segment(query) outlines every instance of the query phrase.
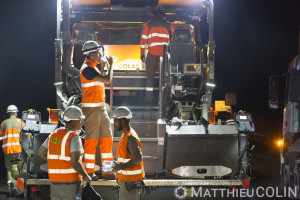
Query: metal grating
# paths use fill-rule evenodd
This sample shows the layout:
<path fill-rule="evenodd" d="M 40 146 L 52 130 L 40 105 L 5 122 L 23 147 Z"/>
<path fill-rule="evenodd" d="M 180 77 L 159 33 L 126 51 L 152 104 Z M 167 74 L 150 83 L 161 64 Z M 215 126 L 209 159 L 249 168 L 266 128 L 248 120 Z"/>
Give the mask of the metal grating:
<path fill-rule="evenodd" d="M 42 124 L 41 127 L 40 133 L 43 134 L 51 134 L 53 132 L 57 125 L 55 124 Z"/>
<path fill-rule="evenodd" d="M 167 187 L 178 186 L 242 186 L 242 181 L 240 180 L 197 180 L 177 179 L 169 179 L 163 180 L 165 179 L 161 179 L 157 180 L 144 180 L 145 185 L 148 186 L 164 187 L 169 186 Z M 118 183 L 114 180 L 100 180 L 98 181 L 92 181 L 91 185 L 110 186 L 118 186 Z M 28 179 L 26 183 L 28 184 L 26 185 L 49 185 L 50 181 L 47 179 Z M 82 185 L 86 185 L 86 181 L 82 180 Z"/>
<path fill-rule="evenodd" d="M 168 126 L 166 127 L 168 135 L 169 134 L 178 135 L 197 134 L 206 134 L 205 132 L 205 128 L 201 125 L 187 125 L 177 126 L 171 125 L 173 126 Z M 223 134 L 237 134 L 238 132 L 234 125 L 209 125 L 208 128 L 208 134 L 216 134 L 214 135 Z"/>

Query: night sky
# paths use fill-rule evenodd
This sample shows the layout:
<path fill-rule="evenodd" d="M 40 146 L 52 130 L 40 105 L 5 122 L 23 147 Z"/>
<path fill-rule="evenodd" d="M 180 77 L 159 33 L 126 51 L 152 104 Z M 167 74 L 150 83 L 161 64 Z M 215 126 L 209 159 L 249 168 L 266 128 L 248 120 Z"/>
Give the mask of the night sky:
<path fill-rule="evenodd" d="M 280 120 L 281 111 L 272 111 L 267 109 L 268 93 L 268 79 L 270 75 L 283 73 L 287 68 L 289 63 L 297 54 L 299 42 L 300 0 L 215 0 L 215 30 L 216 52 L 216 85 L 214 96 L 216 100 L 224 99 L 225 92 L 236 92 L 238 97 L 238 105 L 234 107 L 235 111 L 241 109 L 246 110 L 252 113 L 260 131 L 264 133 L 280 131 L 281 119 Z M 21 111 L 32 108 L 43 113 L 43 121 L 47 120 L 47 107 L 55 108 L 54 67 L 54 42 L 56 34 L 56 0 L 29 0 L 23 1 L 7 0 L 0 3 L 0 39 L 1 43 L 0 48 L 1 57 L 0 78 L 1 91 L 0 108 L 0 121 L 4 120 L 7 106 L 11 104 L 17 105 Z M 266 127 L 273 126 L 272 130 Z"/>

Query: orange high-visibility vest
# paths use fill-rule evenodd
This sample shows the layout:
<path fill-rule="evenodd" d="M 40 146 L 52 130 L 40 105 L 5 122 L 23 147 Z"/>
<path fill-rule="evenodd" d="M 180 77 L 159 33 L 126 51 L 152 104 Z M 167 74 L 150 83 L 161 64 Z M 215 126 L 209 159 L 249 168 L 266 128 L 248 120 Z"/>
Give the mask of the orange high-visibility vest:
<path fill-rule="evenodd" d="M 4 141 L 3 142 L 2 146 L 4 154 L 8 154 L 21 153 L 22 149 L 21 148 L 20 139 L 20 135 L 22 128 L 21 123 L 21 119 L 17 118 L 10 118 L 2 122 L 0 130 L 0 140 Z"/>
<path fill-rule="evenodd" d="M 163 56 L 163 47 L 164 45 L 168 45 L 170 40 L 170 34 L 175 28 L 173 24 L 170 24 L 162 19 L 160 23 L 156 21 L 152 23 L 151 19 L 150 21 L 145 24 L 141 37 L 140 42 L 141 54 L 144 55 L 145 53 L 145 49 L 148 43 L 148 52 L 153 55 Z"/>
<path fill-rule="evenodd" d="M 99 73 L 100 73 L 96 66 L 98 64 L 90 60 L 86 59 L 80 71 L 81 84 L 83 93 L 82 96 L 82 107 L 95 107 L 104 106 L 105 104 L 105 88 L 104 83 L 97 81 L 93 80 L 89 80 L 85 78 L 82 74 L 82 72 L 85 68 L 89 66 L 93 68 Z"/>
<path fill-rule="evenodd" d="M 82 175 L 79 174 L 73 167 L 71 163 L 70 143 L 71 137 L 79 137 L 74 131 L 70 131 L 65 129 L 57 129 L 47 138 L 48 146 L 47 158 L 49 179 L 52 182 L 74 182 L 82 179 Z M 83 151 L 80 158 L 80 162 L 82 162 Z"/>
<path fill-rule="evenodd" d="M 145 174 L 143 167 L 143 161 L 131 167 L 120 170 L 117 173 L 117 179 L 126 182 L 136 181 L 140 181 L 144 178 Z M 140 149 L 141 149 L 141 145 L 139 137 L 133 129 L 131 129 L 126 135 L 123 133 L 120 139 L 118 148 L 117 153 L 118 158 L 118 162 L 122 164 L 128 162 L 132 157 L 127 150 L 127 141 L 129 136 L 134 136 L 138 141 Z"/>

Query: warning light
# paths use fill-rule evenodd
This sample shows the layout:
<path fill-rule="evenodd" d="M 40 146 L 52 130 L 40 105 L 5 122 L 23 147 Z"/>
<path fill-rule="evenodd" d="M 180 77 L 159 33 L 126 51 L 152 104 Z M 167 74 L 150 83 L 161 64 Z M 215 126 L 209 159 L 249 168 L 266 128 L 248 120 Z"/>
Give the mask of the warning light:
<path fill-rule="evenodd" d="M 33 193 L 36 192 L 36 188 L 34 187 L 32 187 L 31 190 Z"/>
<path fill-rule="evenodd" d="M 280 148 L 283 144 L 283 141 L 282 140 L 278 140 L 277 143 L 277 144 Z"/>

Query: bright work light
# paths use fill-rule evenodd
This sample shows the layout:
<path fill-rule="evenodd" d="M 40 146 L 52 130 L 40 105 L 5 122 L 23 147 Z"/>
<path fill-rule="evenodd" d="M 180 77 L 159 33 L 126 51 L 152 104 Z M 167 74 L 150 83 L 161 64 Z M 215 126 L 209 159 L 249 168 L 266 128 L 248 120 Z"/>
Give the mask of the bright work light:
<path fill-rule="evenodd" d="M 217 86 L 213 83 L 208 82 L 207 84 L 206 82 L 206 86 L 210 87 L 214 87 Z"/>

